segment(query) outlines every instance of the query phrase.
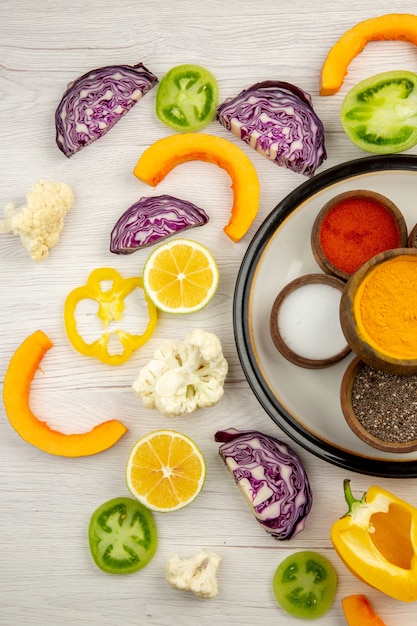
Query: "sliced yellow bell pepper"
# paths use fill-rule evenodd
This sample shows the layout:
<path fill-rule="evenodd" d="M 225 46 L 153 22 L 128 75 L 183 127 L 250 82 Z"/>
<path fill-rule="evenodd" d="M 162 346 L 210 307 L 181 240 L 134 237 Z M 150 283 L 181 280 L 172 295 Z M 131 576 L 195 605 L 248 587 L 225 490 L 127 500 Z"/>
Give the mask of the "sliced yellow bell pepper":
<path fill-rule="evenodd" d="M 331 538 L 334 548 L 345 565 L 359 579 L 389 596 L 405 602 L 417 601 L 417 508 L 377 486 L 370 487 L 360 500 L 354 498 L 350 486 L 350 480 L 344 480 L 345 497 L 350 510 L 344 516 L 334 523 L 331 529 Z"/>
<path fill-rule="evenodd" d="M 66 298 L 64 310 L 64 317 L 66 333 L 74 348 L 83 355 L 95 357 L 105 363 L 112 365 L 118 365 L 127 361 L 135 350 L 147 342 L 154 330 L 157 320 L 157 309 L 144 293 L 148 309 L 149 321 L 143 334 L 131 334 L 119 328 L 111 332 L 104 332 L 102 336 L 91 343 L 87 343 L 77 331 L 76 308 L 79 302 L 85 299 L 97 300 L 99 306 L 96 314 L 105 330 L 111 321 L 118 321 L 122 319 L 125 306 L 124 300 L 135 288 L 143 288 L 142 278 L 138 277 L 124 278 L 115 270 L 111 268 L 99 268 L 91 272 L 86 285 L 75 288 Z M 117 336 L 122 348 L 121 352 L 111 353 L 109 349 L 109 340 L 113 333 Z M 104 289 L 104 282 L 112 284 L 109 289 Z"/>

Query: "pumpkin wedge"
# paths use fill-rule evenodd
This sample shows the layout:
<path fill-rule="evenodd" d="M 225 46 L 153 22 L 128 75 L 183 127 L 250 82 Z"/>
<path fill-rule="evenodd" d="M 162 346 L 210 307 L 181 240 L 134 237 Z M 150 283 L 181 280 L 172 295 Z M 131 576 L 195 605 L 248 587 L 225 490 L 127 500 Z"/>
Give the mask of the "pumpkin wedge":
<path fill-rule="evenodd" d="M 260 197 L 260 186 L 256 170 L 243 150 L 224 138 L 202 133 L 184 133 L 174 135 L 158 140 L 145 150 L 139 159 L 133 171 L 134 175 L 143 182 L 156 187 L 175 166 L 188 161 L 199 160 L 212 163 L 224 169 L 231 177 L 234 197 L 230 220 L 223 230 L 234 242 L 239 241 L 249 229 L 258 212 Z"/>
<path fill-rule="evenodd" d="M 417 45 L 417 15 L 393 13 L 361 21 L 343 34 L 330 50 L 322 66 L 321 75 L 320 95 L 325 96 L 337 93 L 342 85 L 350 63 L 364 48 L 369 41 L 386 40 L 400 40 L 409 42 Z"/>
<path fill-rule="evenodd" d="M 342 599 L 342 605 L 346 621 L 348 626 L 385 626 L 385 624 L 381 618 L 376 614 L 367 597 L 362 594 L 357 594 L 353 595 L 347 596 Z"/>
<path fill-rule="evenodd" d="M 36 417 L 31 410 L 29 404 L 31 383 L 43 357 L 54 344 L 43 331 L 39 330 L 26 338 L 17 349 L 11 359 L 4 378 L 3 397 L 6 414 L 11 425 L 23 439 L 29 443 L 50 454 L 69 457 L 78 457 L 96 454 L 107 449 L 117 442 L 126 432 L 127 428 L 117 420 L 109 420 L 98 425 L 88 432 L 79 434 L 65 434 L 50 428 L 47 424 Z"/>

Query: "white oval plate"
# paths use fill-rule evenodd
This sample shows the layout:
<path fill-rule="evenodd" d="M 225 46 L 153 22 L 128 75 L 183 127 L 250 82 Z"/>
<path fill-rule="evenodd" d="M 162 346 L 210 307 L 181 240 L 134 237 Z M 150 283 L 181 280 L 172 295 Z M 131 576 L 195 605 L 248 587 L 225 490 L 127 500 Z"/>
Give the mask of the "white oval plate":
<path fill-rule="evenodd" d="M 417 222 L 417 157 L 406 155 L 385 155 L 359 159 L 339 165 L 313 177 L 298 187 L 277 205 L 259 228 L 249 246 L 241 265 L 235 289 L 233 314 L 235 339 L 240 360 L 246 377 L 259 402 L 279 427 L 298 443 L 317 456 L 338 466 L 365 474 L 388 477 L 417 477 L 417 452 L 398 455 L 379 451 L 362 442 L 347 426 L 341 409 L 339 395 L 342 376 L 353 355 L 351 354 L 332 367 L 319 370 L 310 370 L 293 365 L 276 350 L 269 333 L 269 316 L 276 295 L 288 282 L 301 275 L 321 271 L 314 259 L 310 242 L 311 229 L 316 216 L 323 204 L 337 194 L 347 190 L 368 189 L 384 194 L 397 205 L 405 217 L 409 232 Z"/>

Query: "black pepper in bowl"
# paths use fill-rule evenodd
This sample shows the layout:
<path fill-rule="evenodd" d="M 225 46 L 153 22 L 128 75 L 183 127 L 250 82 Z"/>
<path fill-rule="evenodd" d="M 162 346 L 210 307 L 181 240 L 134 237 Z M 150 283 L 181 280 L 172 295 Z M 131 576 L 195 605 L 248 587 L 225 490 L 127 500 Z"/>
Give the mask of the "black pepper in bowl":
<path fill-rule="evenodd" d="M 395 452 L 409 452 L 417 449 L 417 375 L 399 375 L 376 369 L 355 358 L 348 367 L 343 378 L 341 388 L 341 401 L 343 413 L 349 426 L 360 438 L 373 447 L 386 451 Z"/>

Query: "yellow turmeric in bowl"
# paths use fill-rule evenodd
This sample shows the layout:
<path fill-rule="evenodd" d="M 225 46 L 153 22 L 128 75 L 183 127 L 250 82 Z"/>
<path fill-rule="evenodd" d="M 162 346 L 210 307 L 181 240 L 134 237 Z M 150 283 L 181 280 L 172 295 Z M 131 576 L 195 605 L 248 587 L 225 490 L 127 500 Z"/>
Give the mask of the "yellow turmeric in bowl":
<path fill-rule="evenodd" d="M 417 256 L 406 255 L 392 257 L 377 265 L 370 271 L 366 275 L 359 286 L 355 296 L 353 305 L 358 331 L 370 346 L 389 357 L 397 359 L 417 359 Z"/>

